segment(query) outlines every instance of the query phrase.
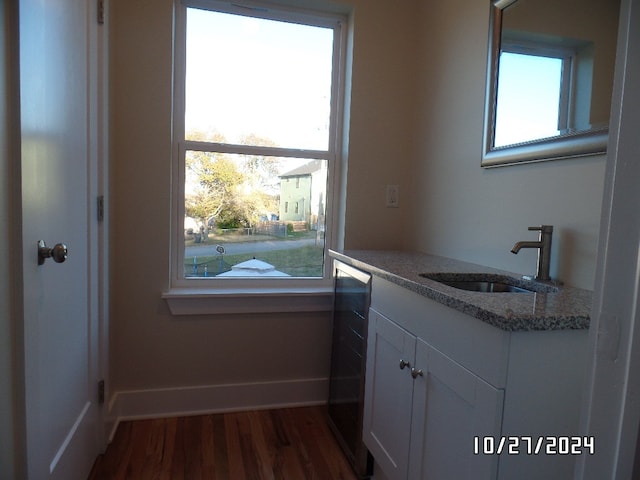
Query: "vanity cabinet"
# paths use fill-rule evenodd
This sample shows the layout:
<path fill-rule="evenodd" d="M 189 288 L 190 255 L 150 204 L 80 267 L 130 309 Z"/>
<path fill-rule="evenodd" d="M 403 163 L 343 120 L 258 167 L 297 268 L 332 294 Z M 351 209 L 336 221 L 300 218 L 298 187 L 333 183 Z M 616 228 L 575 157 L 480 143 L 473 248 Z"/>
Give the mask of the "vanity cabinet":
<path fill-rule="evenodd" d="M 364 432 L 369 449 L 389 478 L 405 479 L 496 478 L 497 458 L 490 456 L 471 455 L 474 435 L 497 436 L 500 432 L 503 392 L 493 387 L 419 338 L 411 334 L 372 308 L 370 312 L 370 331 L 368 345 L 371 362 L 367 371 Z"/>
<path fill-rule="evenodd" d="M 517 455 L 508 455 L 507 448 L 500 454 L 483 454 L 484 438 L 491 437 L 495 446 L 503 438 L 545 437 L 578 435 L 579 408 L 587 341 L 587 330 L 505 331 L 378 277 L 373 278 L 366 369 L 363 439 L 388 480 L 487 479 L 509 479 L 572 478 L 574 455 L 531 455 L 521 446 Z"/>

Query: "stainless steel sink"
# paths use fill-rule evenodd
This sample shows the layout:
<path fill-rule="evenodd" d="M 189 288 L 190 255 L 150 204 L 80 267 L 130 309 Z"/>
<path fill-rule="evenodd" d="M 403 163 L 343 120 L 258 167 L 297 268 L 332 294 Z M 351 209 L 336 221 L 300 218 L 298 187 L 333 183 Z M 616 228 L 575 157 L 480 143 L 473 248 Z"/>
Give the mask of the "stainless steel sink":
<path fill-rule="evenodd" d="M 534 291 L 500 282 L 476 281 L 442 281 L 440 282 L 452 287 L 464 290 L 480 292 L 494 292 L 492 293 L 503 292 L 531 293 Z"/>
<path fill-rule="evenodd" d="M 517 293 L 558 292 L 556 287 L 529 280 L 497 274 L 473 273 L 424 273 L 419 275 L 421 276 L 433 280 L 448 286 L 463 290 L 478 292 L 495 293 Z"/>

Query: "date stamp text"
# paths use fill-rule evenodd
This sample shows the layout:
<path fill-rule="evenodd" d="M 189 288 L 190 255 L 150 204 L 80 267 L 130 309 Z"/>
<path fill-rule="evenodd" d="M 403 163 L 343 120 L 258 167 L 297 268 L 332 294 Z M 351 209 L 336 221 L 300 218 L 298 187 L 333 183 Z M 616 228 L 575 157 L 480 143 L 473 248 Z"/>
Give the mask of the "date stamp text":
<path fill-rule="evenodd" d="M 473 451 L 474 455 L 499 455 L 503 454 L 512 455 L 577 455 L 586 454 L 593 455 L 595 452 L 595 441 L 593 436 L 475 436 L 473 442 Z"/>

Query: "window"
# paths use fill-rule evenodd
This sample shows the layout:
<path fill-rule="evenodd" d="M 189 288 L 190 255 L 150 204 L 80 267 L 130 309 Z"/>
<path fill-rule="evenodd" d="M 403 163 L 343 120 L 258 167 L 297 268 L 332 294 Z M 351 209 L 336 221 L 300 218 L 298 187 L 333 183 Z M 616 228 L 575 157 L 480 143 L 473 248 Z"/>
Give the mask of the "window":
<path fill-rule="evenodd" d="M 207 0 L 183 0 L 176 14 L 176 46 L 174 148 L 174 213 L 177 229 L 173 250 L 172 285 L 176 287 L 226 287 L 239 281 L 243 286 L 328 285 L 330 271 L 326 252 L 337 240 L 337 197 L 339 189 L 342 85 L 346 22 L 342 16 L 261 6 L 255 3 L 245 5 Z M 300 190 L 295 192 L 291 178 Z"/>
<path fill-rule="evenodd" d="M 570 49 L 530 42 L 511 43 L 504 40 L 501 50 L 498 77 L 497 106 L 494 146 L 498 147 L 543 138 L 556 136 L 568 130 L 571 113 L 572 70 L 574 53 Z"/>

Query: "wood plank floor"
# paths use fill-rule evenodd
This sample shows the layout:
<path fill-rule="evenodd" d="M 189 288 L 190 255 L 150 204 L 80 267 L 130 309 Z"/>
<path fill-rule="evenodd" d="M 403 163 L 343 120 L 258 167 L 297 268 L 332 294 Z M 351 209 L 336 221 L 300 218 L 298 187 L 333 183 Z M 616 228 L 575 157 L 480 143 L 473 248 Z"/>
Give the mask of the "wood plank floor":
<path fill-rule="evenodd" d="M 285 409 L 229 413 L 161 419 L 122 422 L 105 454 L 98 458 L 90 475 L 89 480 L 277 480 L 357 480 L 326 422 L 324 407 L 302 407 Z"/>

